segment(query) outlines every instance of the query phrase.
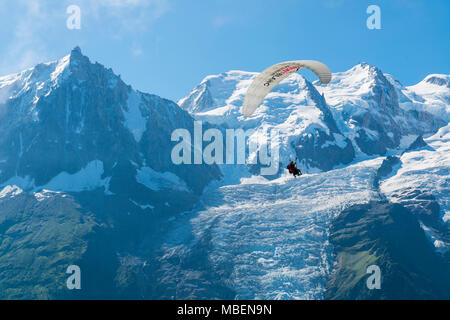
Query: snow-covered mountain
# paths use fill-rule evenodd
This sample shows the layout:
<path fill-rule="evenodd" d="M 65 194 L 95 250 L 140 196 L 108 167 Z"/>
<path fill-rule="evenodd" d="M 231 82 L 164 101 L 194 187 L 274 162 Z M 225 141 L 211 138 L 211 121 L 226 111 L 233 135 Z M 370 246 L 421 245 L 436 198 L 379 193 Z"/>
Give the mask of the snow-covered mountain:
<path fill-rule="evenodd" d="M 227 127 L 249 129 L 249 128 L 262 129 L 267 132 L 275 130 L 280 132 L 279 136 L 281 140 L 280 162 L 284 163 L 297 156 L 302 163 L 303 169 L 312 167 L 327 170 L 338 164 L 347 164 L 353 160 L 355 155 L 354 149 L 350 141 L 343 136 L 336 124 L 323 96 L 321 96 L 314 86 L 297 73 L 281 83 L 267 98 L 254 116 L 248 119 L 244 118 L 240 112 L 246 91 L 252 80 L 256 77 L 255 73 L 236 71 L 231 71 L 215 76 L 209 76 L 185 98 L 179 101 L 180 106 L 191 113 L 196 119 Z"/>
<path fill-rule="evenodd" d="M 404 87 L 391 76 L 372 66 L 362 64 L 333 75 L 333 81 L 327 86 L 309 82 L 297 73 L 285 80 L 271 93 L 252 117 L 244 119 L 240 111 L 246 91 L 257 73 L 233 71 L 207 77 L 177 104 L 154 95 L 139 92 L 127 85 L 109 69 L 91 61 L 76 47 L 68 56 L 0 79 L 0 298 L 43 298 L 234 299 L 449 298 L 450 293 L 449 157 L 448 129 L 450 92 L 448 75 L 431 75 L 415 86 Z M 183 128 L 194 131 L 194 120 L 201 120 L 222 131 L 238 128 L 280 132 L 280 170 L 275 176 L 264 177 L 251 165 L 174 165 L 171 160 L 173 130 Z M 368 264 L 379 264 L 386 282 L 378 292 L 367 291 L 365 284 Z M 68 291 L 66 287 L 66 267 L 73 264 L 81 266 L 83 291 Z M 296 180 L 283 169 L 288 160 L 297 157 L 304 175 Z"/>
<path fill-rule="evenodd" d="M 319 87 L 320 91 L 325 95 L 340 129 L 351 139 L 357 149 L 366 155 L 383 155 L 390 149 L 400 149 L 404 147 L 411 135 L 416 136 L 434 132 L 448 122 L 445 113 L 434 112 L 434 108 L 427 105 L 421 107 L 412 108 L 405 99 L 405 95 L 415 91 L 405 88 L 391 76 L 383 74 L 378 68 L 362 63 L 345 72 L 333 74 L 333 81 L 329 85 Z"/>
<path fill-rule="evenodd" d="M 169 137 L 175 128 L 192 128 L 192 118 L 174 103 L 154 95 L 146 94 L 134 90 L 108 69 L 97 63 L 93 64 L 76 48 L 67 56 L 58 61 L 42 64 L 18 74 L 0 78 L 0 94 L 3 98 L 0 110 L 0 185 L 15 184 L 25 189 L 39 190 L 44 189 L 67 191 L 78 191 L 104 187 L 106 194 L 120 192 L 114 178 L 123 170 L 132 170 L 143 184 L 149 186 L 153 180 L 175 181 L 182 180 L 188 190 L 198 193 L 212 180 L 220 176 L 214 167 L 201 166 L 193 167 L 189 170 L 181 170 L 171 162 L 169 150 L 173 147 Z"/>
<path fill-rule="evenodd" d="M 384 74 L 378 68 L 362 63 L 345 72 L 335 73 L 329 85 L 312 84 L 297 74 L 284 81 L 271 92 L 252 118 L 243 118 L 240 111 L 247 88 L 256 74 L 236 70 L 206 78 L 178 103 L 197 119 L 225 127 L 256 128 L 267 127 L 279 129 L 282 143 L 280 158 L 282 164 L 295 155 L 300 159 L 302 168 L 307 174 L 298 179 L 291 178 L 284 172 L 274 181 L 226 168 L 225 176 L 239 174 L 239 182 L 221 186 L 208 192 L 198 207 L 175 223 L 165 242 L 159 259 L 162 296 L 181 298 L 304 299 L 320 298 L 371 299 L 425 298 L 449 297 L 450 273 L 448 207 L 449 196 L 448 183 L 450 178 L 447 133 L 449 99 L 448 76 L 437 75 L 429 76 L 416 86 L 404 87 L 390 75 Z M 365 285 L 367 267 L 372 264 L 379 264 L 387 283 L 385 290 L 370 292 Z M 200 264 L 189 264 L 194 260 L 201 260 Z"/>
<path fill-rule="evenodd" d="M 363 159 L 368 156 L 383 155 L 390 150 L 402 149 L 419 135 L 435 132 L 440 127 L 447 122 L 447 109 L 443 106 L 449 98 L 449 90 L 442 89 L 437 96 L 435 104 L 412 102 L 405 97 L 413 96 L 419 101 L 426 101 L 418 95 L 424 92 L 422 84 L 405 89 L 389 75 L 384 75 L 378 68 L 362 63 L 345 72 L 335 73 L 332 82 L 326 86 L 311 83 L 298 74 L 291 76 L 274 89 L 252 117 L 247 119 L 242 116 L 240 111 L 246 91 L 256 74 L 242 71 L 232 71 L 214 76 L 208 76 L 186 97 L 179 101 L 180 106 L 191 113 L 196 119 L 233 128 L 263 128 L 267 130 L 279 130 L 281 138 L 281 152 L 280 161 L 285 164 L 288 159 L 298 157 L 303 170 L 311 172 L 315 169 L 329 170 L 339 165 L 345 165 L 356 159 Z M 445 81 L 434 85 L 446 88 Z"/>
<path fill-rule="evenodd" d="M 119 244 L 111 254 L 115 256 L 125 247 L 152 233 L 149 229 L 156 228 L 158 219 L 165 219 L 190 208 L 197 200 L 205 186 L 222 175 L 216 165 L 178 166 L 171 161 L 171 151 L 175 143 L 171 141 L 171 134 L 177 127 L 193 131 L 193 118 L 175 103 L 157 96 L 136 91 L 125 83 L 111 70 L 91 61 L 76 47 L 70 54 L 58 61 L 40 64 L 20 73 L 0 78 L 0 184 L 1 198 L 0 227 L 3 246 L 0 250 L 0 263 L 3 273 L 0 282 L 0 295 L 10 296 L 5 289 L 18 287 L 16 297 L 36 297 L 29 287 L 21 287 L 19 272 L 28 262 L 19 258 L 23 248 L 43 248 L 53 245 L 50 239 L 64 238 L 64 253 L 49 249 L 49 261 L 59 261 L 69 265 L 83 262 L 89 264 L 93 274 L 102 273 L 102 263 L 93 263 L 97 255 L 85 259 L 88 237 L 97 241 L 102 238 L 99 234 L 108 233 L 108 241 Z M 55 294 L 54 280 L 55 268 L 62 267 L 57 263 L 48 263 L 41 271 L 35 270 L 30 279 L 36 279 L 36 284 L 50 282 L 42 296 Z M 29 210 L 30 229 L 24 234 L 11 231 L 19 226 L 23 218 L 19 213 Z M 80 210 L 84 212 L 80 219 L 91 222 L 85 230 L 78 227 L 77 220 Z M 40 258 L 35 249 L 31 249 L 27 259 Z M 41 213 L 50 225 L 38 223 Z M 68 245 L 79 238 L 80 246 Z M 6 284 L 14 278 L 19 282 Z M 72 248 L 82 248 L 75 254 Z M 64 255 L 71 259 L 59 259 Z M 28 232 L 34 235 L 28 239 Z M 57 222 L 66 220 L 64 224 Z"/>
<path fill-rule="evenodd" d="M 397 82 L 396 83 L 397 88 L 401 91 L 400 97 L 400 101 L 403 108 L 409 110 L 422 111 L 426 111 L 438 117 L 442 118 L 446 123 L 450 121 L 449 116 L 450 112 L 449 107 L 450 99 L 449 95 L 450 81 L 450 76 L 441 74 L 431 74 L 418 84 L 406 88 Z"/>

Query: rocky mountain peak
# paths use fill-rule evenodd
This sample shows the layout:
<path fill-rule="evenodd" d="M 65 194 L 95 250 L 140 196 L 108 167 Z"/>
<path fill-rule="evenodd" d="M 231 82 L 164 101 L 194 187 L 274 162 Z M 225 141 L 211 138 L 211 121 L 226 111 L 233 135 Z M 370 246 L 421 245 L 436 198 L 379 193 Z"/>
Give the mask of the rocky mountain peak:
<path fill-rule="evenodd" d="M 110 70 L 98 63 L 91 63 L 88 57 L 83 55 L 77 46 L 70 54 L 54 62 L 44 63 L 18 74 L 0 78 L 0 94 L 6 91 L 8 98 L 0 110 L 0 186 L 15 184 L 29 191 L 51 186 L 51 190 L 88 190 L 105 187 L 105 193 L 109 193 L 109 181 L 120 187 L 123 176 L 118 171 L 128 170 L 128 185 L 135 184 L 139 172 L 152 172 L 145 180 L 164 180 L 159 174 L 176 181 L 177 173 L 185 177 L 178 178 L 187 185 L 186 192 L 200 192 L 210 179 L 220 177 L 217 168 L 199 166 L 189 171 L 176 167 L 170 159 L 172 144 L 170 137 L 172 131 L 178 128 L 192 129 L 194 120 L 173 102 L 156 96 L 135 91 Z M 95 181 L 79 179 L 78 174 L 95 176 Z M 66 183 L 70 179 L 78 180 L 76 188 Z M 203 168 L 207 174 L 201 179 Z M 141 189 L 141 194 L 152 191 Z"/>
<path fill-rule="evenodd" d="M 450 88 L 450 77 L 449 75 L 439 74 L 430 74 L 432 75 L 428 75 L 424 80 L 424 82 L 438 86 L 449 88 Z"/>

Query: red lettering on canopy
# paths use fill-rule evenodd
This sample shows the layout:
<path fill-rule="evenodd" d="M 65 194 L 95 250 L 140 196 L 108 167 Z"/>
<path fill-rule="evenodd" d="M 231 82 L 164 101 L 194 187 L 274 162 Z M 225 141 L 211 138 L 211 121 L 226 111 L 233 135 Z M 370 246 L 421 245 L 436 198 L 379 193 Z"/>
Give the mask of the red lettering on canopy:
<path fill-rule="evenodd" d="M 293 67 L 289 67 L 283 70 L 281 70 L 281 73 L 284 74 L 292 70 L 297 69 L 299 68 L 296 66 L 291 66 Z"/>

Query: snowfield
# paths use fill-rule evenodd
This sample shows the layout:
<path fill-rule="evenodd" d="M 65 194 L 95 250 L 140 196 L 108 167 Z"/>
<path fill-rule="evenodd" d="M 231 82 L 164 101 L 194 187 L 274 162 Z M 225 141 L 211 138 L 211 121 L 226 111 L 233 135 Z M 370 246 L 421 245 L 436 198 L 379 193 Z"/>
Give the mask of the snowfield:
<path fill-rule="evenodd" d="M 442 118 L 448 122 L 450 119 L 450 76 L 441 74 L 432 74 L 416 85 L 404 88 L 401 88 L 402 93 L 409 99 L 402 100 L 402 108 L 409 109 L 426 110 Z"/>
<path fill-rule="evenodd" d="M 450 124 L 439 130 L 436 134 L 426 139 L 425 140 L 429 146 L 416 151 L 407 152 L 401 158 L 401 165 L 395 175 L 384 181 L 380 187 L 382 192 L 389 197 L 392 202 L 398 201 L 398 196 L 409 190 L 417 189 L 429 192 L 435 196 L 442 210 L 442 218 L 445 223 L 450 222 Z"/>

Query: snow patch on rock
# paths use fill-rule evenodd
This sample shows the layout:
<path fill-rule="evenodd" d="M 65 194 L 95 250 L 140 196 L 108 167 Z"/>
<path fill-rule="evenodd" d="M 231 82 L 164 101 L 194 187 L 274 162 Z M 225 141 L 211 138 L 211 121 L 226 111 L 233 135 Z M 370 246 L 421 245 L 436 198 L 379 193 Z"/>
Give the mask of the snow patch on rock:
<path fill-rule="evenodd" d="M 142 103 L 142 96 L 138 93 L 134 91 L 130 91 L 127 102 L 127 108 L 124 108 L 123 111 L 125 118 L 125 125 L 130 131 L 133 135 L 136 141 L 138 142 L 141 140 L 142 136 L 146 129 L 146 125 L 147 121 L 145 117 L 142 116 L 142 113 L 140 108 Z"/>
<path fill-rule="evenodd" d="M 163 172 L 165 173 L 158 172 L 149 167 L 143 167 L 139 169 L 138 168 L 136 178 L 137 182 L 141 184 L 154 191 L 160 191 L 164 189 L 172 189 L 180 191 L 184 191 L 188 192 L 189 190 L 185 182 L 180 178 L 176 175 L 170 172 Z"/>
<path fill-rule="evenodd" d="M 87 164 L 86 167 L 77 172 L 73 174 L 70 174 L 66 172 L 62 172 L 52 179 L 45 185 L 36 189 L 44 190 L 45 189 L 53 191 L 79 192 L 93 190 L 98 188 L 105 187 L 107 180 L 106 178 L 102 179 L 102 176 L 104 172 L 103 162 L 98 160 L 94 160 Z"/>
<path fill-rule="evenodd" d="M 15 185 L 9 185 L 5 187 L 0 191 L 0 199 L 8 197 L 14 197 L 24 192 L 23 191 L 23 190 L 17 186 Z"/>

